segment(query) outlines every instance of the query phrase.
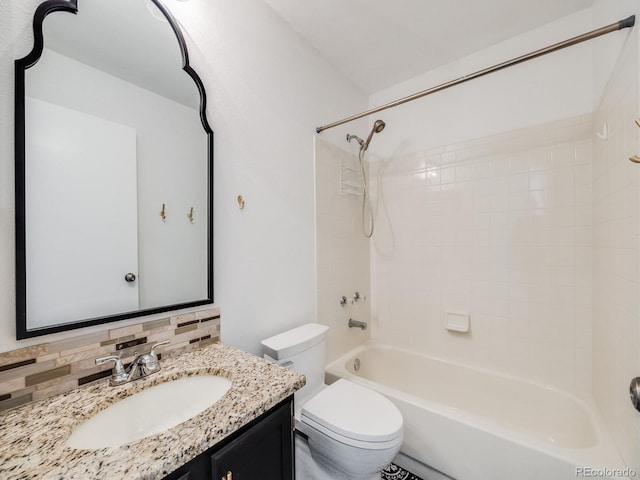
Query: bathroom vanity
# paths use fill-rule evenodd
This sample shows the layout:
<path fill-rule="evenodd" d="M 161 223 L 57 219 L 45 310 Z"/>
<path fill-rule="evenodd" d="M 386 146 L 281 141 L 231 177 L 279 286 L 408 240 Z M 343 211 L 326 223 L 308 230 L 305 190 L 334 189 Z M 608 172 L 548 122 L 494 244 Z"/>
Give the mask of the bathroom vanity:
<path fill-rule="evenodd" d="M 108 479 L 180 480 L 258 478 L 262 480 L 293 479 L 292 413 L 294 392 L 306 384 L 303 376 L 226 345 L 214 344 L 204 348 L 163 359 L 161 371 L 141 380 L 111 388 L 106 379 L 39 402 L 32 403 L 0 414 L 0 428 L 4 440 L 0 447 L 0 478 L 5 480 L 20 479 Z M 68 447 L 66 442 L 76 427 L 119 401 L 157 385 L 185 377 L 199 375 L 215 375 L 225 377 L 231 381 L 231 387 L 219 400 L 205 410 L 176 426 L 134 442 L 112 447 L 88 450 Z"/>
<path fill-rule="evenodd" d="M 240 430 L 167 476 L 164 480 L 218 480 L 249 479 L 272 480 L 293 480 L 293 430 L 292 425 L 293 399 L 289 398 Z"/>

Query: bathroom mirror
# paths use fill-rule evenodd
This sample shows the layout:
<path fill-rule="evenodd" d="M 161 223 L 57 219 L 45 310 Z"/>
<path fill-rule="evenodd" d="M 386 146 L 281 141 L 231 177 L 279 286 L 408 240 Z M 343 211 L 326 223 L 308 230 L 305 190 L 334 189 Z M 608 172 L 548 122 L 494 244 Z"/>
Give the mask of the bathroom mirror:
<path fill-rule="evenodd" d="M 158 0 L 45 0 L 34 14 L 34 47 L 27 56 L 16 61 L 16 281 L 17 339 L 26 338 L 213 302 L 212 237 L 213 133 L 206 119 L 206 95 L 201 80 L 190 66 L 185 41 L 177 22 Z"/>

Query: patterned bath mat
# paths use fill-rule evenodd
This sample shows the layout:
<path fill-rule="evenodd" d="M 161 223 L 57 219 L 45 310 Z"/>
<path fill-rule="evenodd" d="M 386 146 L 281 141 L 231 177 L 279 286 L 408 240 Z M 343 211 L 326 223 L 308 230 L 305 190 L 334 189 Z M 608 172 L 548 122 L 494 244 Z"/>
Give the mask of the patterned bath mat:
<path fill-rule="evenodd" d="M 417 476 L 412 473 L 407 471 L 391 462 L 390 464 L 385 467 L 381 473 L 382 480 L 423 480 Z"/>

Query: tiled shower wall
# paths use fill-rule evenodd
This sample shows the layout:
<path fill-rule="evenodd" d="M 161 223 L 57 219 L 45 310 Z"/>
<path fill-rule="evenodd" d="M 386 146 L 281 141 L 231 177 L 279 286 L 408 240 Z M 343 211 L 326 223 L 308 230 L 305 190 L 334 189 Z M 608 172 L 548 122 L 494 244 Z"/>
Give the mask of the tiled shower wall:
<path fill-rule="evenodd" d="M 627 464 L 640 471 L 638 454 L 640 443 L 640 421 L 638 413 L 632 407 L 627 394 L 631 379 L 640 375 L 640 240 L 639 232 L 640 204 L 640 166 L 629 161 L 628 157 L 640 154 L 640 130 L 634 122 L 639 116 L 638 99 L 638 36 L 636 31 L 630 38 L 605 91 L 604 98 L 594 116 L 596 129 L 602 132 L 606 122 L 608 129 L 608 138 L 594 140 L 594 199 L 594 307 L 593 334 L 594 396 L 611 433 Z"/>
<path fill-rule="evenodd" d="M 357 170 L 357 156 L 316 137 L 315 144 L 317 273 L 317 321 L 330 327 L 327 351 L 327 361 L 331 361 L 368 339 L 370 335 L 370 328 L 364 331 L 348 327 L 348 319 L 370 322 L 369 275 L 369 241 L 361 232 L 361 208 L 362 196 L 354 193 L 346 193 L 345 188 L 341 188 L 341 167 L 347 167 L 350 173 Z M 344 295 L 348 298 L 346 306 L 341 306 L 338 299 Z M 357 290 L 363 298 L 355 303 L 353 297 Z"/>
<path fill-rule="evenodd" d="M 507 372 L 572 389 L 587 390 L 591 389 L 592 281 L 592 118 L 587 115 L 373 163 L 371 177 L 377 200 L 377 230 L 371 247 L 374 336 L 390 343 L 460 362 Z M 446 311 L 469 312 L 472 324 L 469 334 L 446 331 L 443 316 Z"/>

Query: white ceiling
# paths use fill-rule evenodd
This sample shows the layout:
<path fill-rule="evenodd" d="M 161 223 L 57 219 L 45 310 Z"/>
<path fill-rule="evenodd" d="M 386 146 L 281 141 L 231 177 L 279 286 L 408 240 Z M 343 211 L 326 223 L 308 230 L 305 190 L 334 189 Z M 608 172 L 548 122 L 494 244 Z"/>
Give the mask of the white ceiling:
<path fill-rule="evenodd" d="M 370 94 L 534 28 L 590 6 L 594 0 L 326 0 L 311 2 L 296 0 L 264 0 L 268 5 L 306 39 L 329 61 L 366 93 Z"/>

